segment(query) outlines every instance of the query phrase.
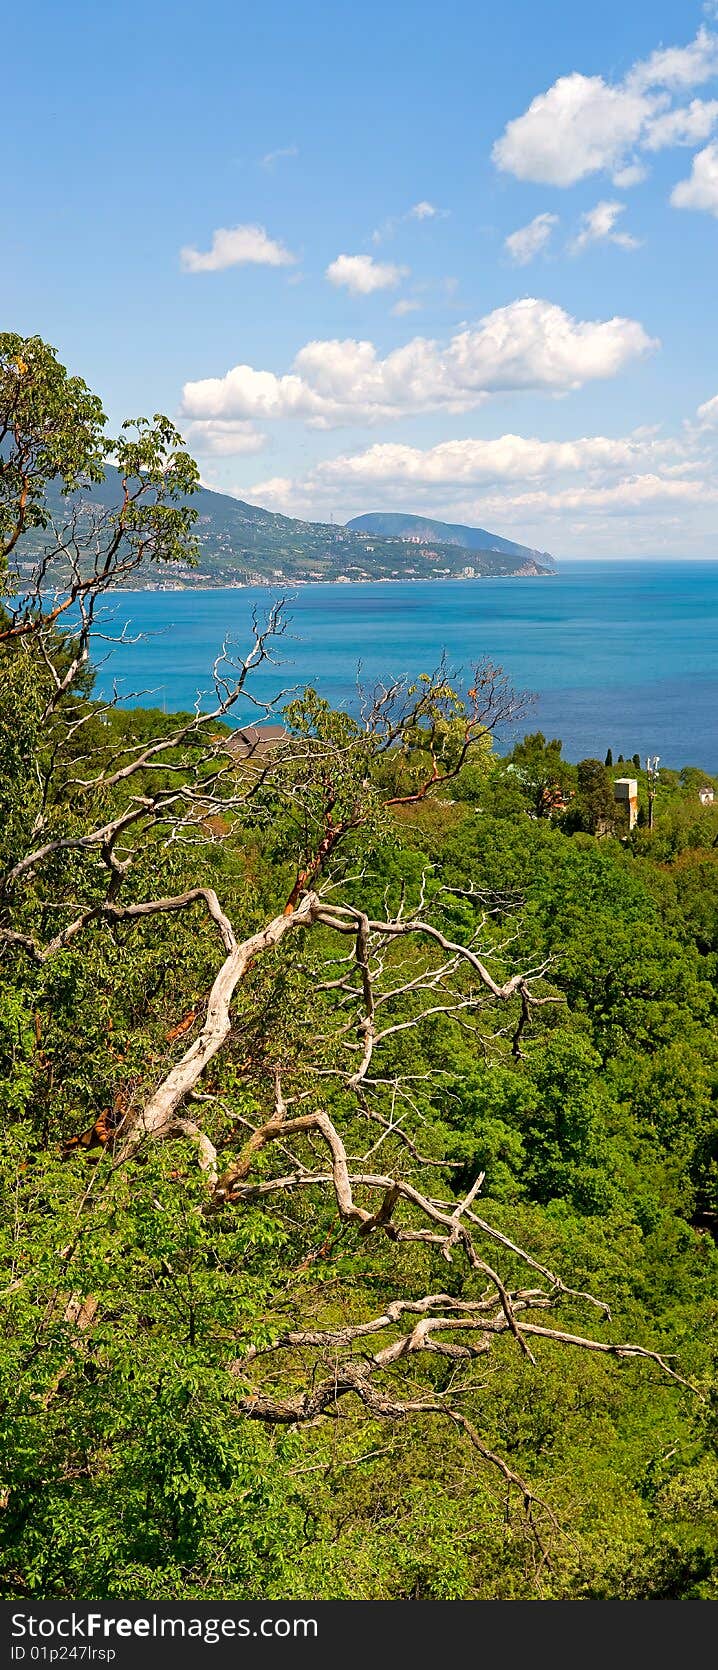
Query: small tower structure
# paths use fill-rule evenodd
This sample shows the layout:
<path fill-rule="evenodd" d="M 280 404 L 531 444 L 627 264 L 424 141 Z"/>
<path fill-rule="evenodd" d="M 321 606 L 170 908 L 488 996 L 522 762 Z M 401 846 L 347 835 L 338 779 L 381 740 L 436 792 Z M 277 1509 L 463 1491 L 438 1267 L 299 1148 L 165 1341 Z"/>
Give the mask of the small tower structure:
<path fill-rule="evenodd" d="M 636 823 L 638 815 L 638 787 L 637 780 L 632 778 L 619 778 L 614 781 L 614 799 L 620 804 L 628 804 L 629 830 L 633 829 Z"/>

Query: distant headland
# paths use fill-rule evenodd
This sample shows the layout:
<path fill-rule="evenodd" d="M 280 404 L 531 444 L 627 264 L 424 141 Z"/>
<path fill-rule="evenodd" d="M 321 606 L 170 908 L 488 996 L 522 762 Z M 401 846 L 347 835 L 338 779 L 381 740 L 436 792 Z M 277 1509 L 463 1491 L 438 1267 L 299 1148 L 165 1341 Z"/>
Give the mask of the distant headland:
<path fill-rule="evenodd" d="M 556 573 L 553 557 L 483 529 L 451 524 L 411 515 L 380 513 L 365 514 L 345 524 L 298 520 L 202 487 L 190 500 L 198 514 L 195 529 L 199 550 L 197 566 L 177 562 L 165 570 L 160 581 L 151 566 L 141 580 L 133 575 L 133 584 L 150 590 L 268 585 L 273 587 L 310 583 L 472 579 L 503 577 L 545 577 Z M 111 509 L 122 498 L 116 470 L 108 469 L 103 480 L 81 496 L 88 508 Z M 43 531 L 38 528 L 24 538 L 23 566 L 31 566 L 43 545 Z M 55 519 L 67 520 L 68 501 L 50 487 L 47 506 Z"/>

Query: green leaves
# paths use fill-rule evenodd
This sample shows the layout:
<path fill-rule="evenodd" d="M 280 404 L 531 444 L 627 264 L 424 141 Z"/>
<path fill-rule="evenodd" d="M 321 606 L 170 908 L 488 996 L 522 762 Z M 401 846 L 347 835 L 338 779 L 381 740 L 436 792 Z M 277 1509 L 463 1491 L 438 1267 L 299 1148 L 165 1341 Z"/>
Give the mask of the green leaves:
<path fill-rule="evenodd" d="M 541 731 L 525 736 L 514 748 L 505 767 L 506 773 L 514 776 L 535 816 L 540 818 L 549 817 L 557 808 L 563 797 L 569 797 L 575 788 L 575 771 L 562 756 L 562 745 L 559 739 L 546 740 Z"/>
<path fill-rule="evenodd" d="M 26 586 L 30 608 L 38 608 L 40 590 L 53 581 L 63 585 L 72 577 L 76 584 L 92 570 L 102 586 L 142 562 L 195 561 L 197 547 L 191 532 L 196 515 L 187 501 L 199 485 L 199 473 L 174 425 L 163 414 L 126 422 L 116 442 L 107 436 L 103 405 L 79 377 L 70 376 L 52 348 L 38 337 L 24 338 L 11 332 L 0 334 L 0 580 L 6 596 Z M 84 505 L 81 490 L 89 484 L 106 481 L 110 494 L 102 492 L 93 513 Z M 66 526 L 41 537 L 59 507 Z"/>
<path fill-rule="evenodd" d="M 384 1390 L 400 1398 L 405 1387 L 480 1413 L 482 1438 L 544 1492 L 573 1530 L 543 1581 L 547 1597 L 669 1592 L 668 1557 L 675 1550 L 680 1597 L 715 1591 L 715 1545 L 705 1527 L 715 1494 L 705 1431 L 694 1431 L 678 1394 L 660 1391 L 654 1365 L 609 1364 L 538 1337 L 536 1367 L 502 1337 L 480 1363 L 398 1342 L 385 1307 L 421 1294 L 479 1301 L 486 1268 L 443 1255 L 433 1229 L 485 1172 L 481 1199 L 472 1202 L 504 1276 L 544 1313 L 541 1264 L 527 1272 L 517 1240 L 575 1287 L 600 1291 L 615 1307 L 602 1341 L 635 1338 L 679 1356 L 681 1372 L 708 1377 L 708 1338 L 718 1287 L 711 1200 L 716 1168 L 711 845 L 668 873 L 649 850 L 594 838 L 609 787 L 599 762 L 566 765 L 558 742 L 534 733 L 504 763 L 492 757 L 492 728 L 513 700 L 495 668 L 478 669 L 465 699 L 439 671 L 368 696 L 362 718 L 335 711 L 314 688 L 288 705 L 276 751 L 240 761 L 189 721 L 94 705 L 86 660 L 95 602 L 140 564 L 192 559 L 196 472 L 171 421 L 159 415 L 124 426 L 91 542 L 78 536 L 66 613 L 46 612 L 44 564 L 71 560 L 49 535 L 28 607 L 0 620 L 0 855 L 4 872 L 0 981 L 0 1551 L 12 1595 L 368 1595 L 455 1598 L 535 1595 L 537 1574 L 521 1514 L 507 1520 L 505 1494 L 473 1464 L 460 1433 L 421 1404 L 411 1428 L 336 1390 L 349 1351 L 366 1368 L 377 1346 L 363 1327 L 383 1313 Z M 6 425 L 0 519 L 17 561 L 44 517 L 40 487 L 69 495 L 108 459 L 101 409 L 43 345 L 5 336 L 0 357 Z M 185 1121 L 126 1155 L 113 1118 L 142 1109 L 207 1026 L 209 991 L 226 953 L 318 886 L 327 912 L 254 959 L 232 998 L 231 1031 L 180 1108 Z M 294 1415 L 325 1377 L 325 1422 L 265 1430 L 251 1413 Z M 197 1125 L 221 1176 L 246 1156 L 241 1187 L 220 1197 L 197 1164 Z M 331 1186 L 345 1150 L 356 1204 L 395 1215 L 358 1226 Z M 512 982 L 500 1008 L 483 971 L 502 983 L 519 967 L 549 1003 L 522 1012 L 523 991 Z M 578 834 L 556 827 L 557 797 L 577 788 Z M 563 1292 L 559 1326 L 585 1332 L 586 1313 Z M 698 825 L 676 818 L 665 857 Z M 417 1232 L 417 1186 L 433 1228 Z M 667 782 L 664 798 L 696 790 Z"/>
<path fill-rule="evenodd" d="M 58 482 L 65 494 L 85 480 L 100 481 L 110 445 L 104 434 L 106 418 L 100 401 L 78 376 L 70 376 L 56 358 L 56 351 L 37 337 L 24 338 L 14 333 L 0 333 L 0 576 L 19 538 L 28 529 L 47 525 L 45 492 L 48 482 Z"/>
<path fill-rule="evenodd" d="M 123 503 L 112 518 L 116 529 L 135 552 L 141 553 L 144 561 L 165 562 L 181 560 L 191 564 L 196 561 L 197 545 L 191 533 L 197 514 L 184 500 L 199 487 L 199 470 L 184 448 L 181 436 L 169 419 L 157 413 L 152 421 L 143 418 L 125 421 L 114 451 L 124 494 Z"/>

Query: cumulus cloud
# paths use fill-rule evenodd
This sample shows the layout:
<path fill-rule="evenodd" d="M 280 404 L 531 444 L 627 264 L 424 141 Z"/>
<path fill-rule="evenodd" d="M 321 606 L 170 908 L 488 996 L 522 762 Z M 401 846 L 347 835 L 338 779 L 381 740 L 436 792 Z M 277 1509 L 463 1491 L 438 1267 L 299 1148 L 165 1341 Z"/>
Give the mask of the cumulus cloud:
<path fill-rule="evenodd" d="M 518 178 L 563 187 L 569 186 L 597 171 L 608 170 L 623 188 L 643 177 L 634 153 L 642 146 L 652 150 L 705 137 L 712 127 L 711 101 L 694 100 L 691 105 L 671 107 L 672 98 L 705 81 L 718 71 L 718 37 L 702 25 L 694 41 L 685 47 L 660 48 L 647 59 L 634 65 L 622 82 L 612 83 L 599 75 L 587 76 L 577 71 L 560 77 L 548 90 L 536 96 L 523 114 L 511 120 L 492 149 L 496 166 Z"/>
<path fill-rule="evenodd" d="M 395 303 L 391 310 L 393 316 L 402 317 L 420 310 L 421 304 L 417 299 L 403 298 Z"/>
<path fill-rule="evenodd" d="M 354 295 L 368 295 L 387 288 L 395 288 L 408 272 L 407 268 L 390 263 L 377 262 L 367 254 L 352 255 L 340 254 L 326 269 L 325 277 L 336 287 L 346 287 Z"/>
<path fill-rule="evenodd" d="M 256 454 L 263 449 L 267 441 L 266 435 L 256 429 L 250 422 L 233 420 L 210 420 L 194 420 L 185 427 L 184 438 L 190 450 L 206 457 L 225 457 Z"/>
<path fill-rule="evenodd" d="M 656 117 L 649 123 L 643 142 L 647 150 L 654 151 L 669 147 L 699 143 L 710 135 L 718 120 L 718 101 L 694 99 L 689 105 L 676 108 Z"/>
<path fill-rule="evenodd" d="M 691 173 L 688 178 L 678 183 L 672 191 L 670 201 L 674 207 L 682 209 L 704 210 L 718 216 L 718 144 L 712 143 L 696 154 L 693 159 Z"/>
<path fill-rule="evenodd" d="M 697 420 L 700 427 L 705 428 L 718 428 L 718 394 L 699 406 L 697 410 Z"/>
<path fill-rule="evenodd" d="M 705 527 L 699 516 L 704 507 L 718 504 L 718 395 L 701 405 L 696 422 L 685 424 L 677 435 L 665 435 L 657 428 L 641 428 L 622 436 L 589 435 L 553 441 L 509 433 L 492 438 L 464 437 L 425 447 L 383 442 L 319 462 L 302 478 L 272 477 L 244 490 L 244 496 L 294 515 L 325 519 L 331 511 L 345 517 L 367 508 L 424 508 L 429 515 L 496 528 L 543 548 L 559 540 L 559 548 L 615 554 L 617 539 L 627 538 L 621 549 L 676 550 L 677 531 L 684 549 L 689 542 L 709 553 L 713 550 L 710 515 Z"/>
<path fill-rule="evenodd" d="M 647 176 L 649 171 L 643 163 L 637 160 L 631 160 L 613 171 L 613 183 L 621 189 L 627 189 L 642 182 Z"/>
<path fill-rule="evenodd" d="M 425 506 L 428 514 L 506 527 L 534 525 L 533 541 L 545 545 L 548 536 L 540 527 L 550 517 L 566 520 L 578 513 L 586 515 L 601 541 L 601 518 L 665 513 L 673 507 L 695 508 L 718 501 L 718 460 L 713 447 L 702 445 L 698 430 L 667 438 L 656 430 L 640 429 L 622 437 L 590 436 L 551 441 L 508 433 L 493 439 L 465 438 L 426 448 L 384 443 L 318 463 L 303 480 L 277 476 L 256 484 L 248 491 L 255 500 L 295 514 L 320 517 L 340 504 L 356 509 L 371 504 L 376 507 Z"/>
<path fill-rule="evenodd" d="M 638 433 L 626 438 L 586 437 L 565 441 L 549 441 L 509 433 L 493 439 L 468 438 L 447 441 L 426 449 L 395 443 L 379 443 L 359 452 L 319 463 L 311 478 L 317 487 L 346 488 L 355 484 L 370 490 L 393 489 L 431 492 L 442 486 L 483 486 L 591 471 L 623 471 L 664 453 L 667 445 L 652 434 Z"/>
<path fill-rule="evenodd" d="M 256 483 L 247 490 L 251 497 L 251 502 L 256 503 L 271 509 L 282 510 L 287 509 L 291 514 L 296 502 L 295 483 L 288 477 L 276 476 Z"/>
<path fill-rule="evenodd" d="M 538 215 L 530 222 L 507 236 L 505 240 L 505 247 L 512 261 L 518 265 L 526 265 L 545 247 L 550 239 L 554 226 L 558 224 L 559 217 L 555 214 L 545 212 Z"/>
<path fill-rule="evenodd" d="M 180 262 L 183 270 L 192 273 L 219 271 L 235 266 L 251 264 L 277 267 L 293 265 L 297 259 L 281 243 L 269 237 L 264 228 L 258 225 L 245 224 L 230 228 L 219 228 L 214 232 L 210 249 L 203 252 L 191 246 L 184 246 L 180 252 Z"/>
<path fill-rule="evenodd" d="M 569 550 L 579 529 L 582 536 L 579 547 L 585 555 L 592 547 L 614 555 L 616 533 L 607 533 L 607 521 L 622 522 L 631 527 L 631 543 L 640 542 L 640 530 L 645 526 L 648 549 L 654 551 L 666 543 L 675 550 L 675 526 L 669 512 L 680 511 L 681 540 L 687 538 L 686 514 L 718 499 L 718 487 L 714 482 L 699 480 L 676 480 L 646 471 L 606 485 L 535 487 L 522 492 L 507 490 L 451 493 L 441 500 L 434 493 L 427 505 L 427 513 L 467 523 L 493 526 L 544 549 L 557 535 Z M 334 483 L 331 490 L 313 481 L 299 483 L 283 476 L 253 483 L 242 495 L 271 509 L 311 519 L 326 517 L 336 504 L 338 488 Z M 377 493 L 375 502 L 404 506 L 407 502 L 405 495 L 393 498 Z M 359 507 L 366 503 L 363 498 L 348 502 Z"/>
<path fill-rule="evenodd" d="M 296 356 L 290 372 L 280 375 L 243 364 L 234 367 L 224 375 L 187 383 L 183 389 L 182 413 L 192 419 L 246 420 L 295 417 L 321 429 L 358 421 L 375 422 L 427 411 L 462 412 L 476 407 L 491 395 L 508 391 L 539 390 L 558 395 L 579 388 L 589 381 L 613 377 L 628 364 L 657 346 L 638 321 L 620 317 L 589 321 L 577 320 L 556 304 L 527 297 L 491 312 L 472 326 L 462 327 L 444 344 L 419 336 L 382 358 L 369 340 L 320 340 L 307 343 Z"/>
<path fill-rule="evenodd" d="M 629 233 L 615 229 L 617 220 L 625 210 L 625 204 L 615 201 L 603 200 L 592 209 L 584 213 L 581 218 L 581 227 L 571 246 L 573 253 L 579 253 L 592 244 L 599 242 L 608 242 L 628 251 L 639 247 L 639 241 Z"/>
<path fill-rule="evenodd" d="M 398 227 L 410 221 L 416 221 L 420 222 L 445 218 L 447 213 L 428 200 L 422 199 L 413 204 L 409 209 L 402 213 L 388 217 L 372 234 L 372 241 L 375 245 L 379 245 L 386 239 L 393 237 Z"/>
<path fill-rule="evenodd" d="M 641 512 L 647 507 L 664 503 L 701 504 L 718 496 L 717 485 L 689 479 L 677 479 L 648 473 L 634 476 L 613 485 L 580 488 L 520 496 L 516 503 L 525 509 L 530 507 L 533 511 L 566 511 L 593 509 L 603 514 Z"/>
<path fill-rule="evenodd" d="M 673 47 L 656 49 L 645 61 L 639 61 L 630 72 L 627 81 L 632 85 L 639 87 L 661 86 L 676 91 L 682 91 L 706 81 L 718 72 L 718 36 L 710 32 L 705 25 L 701 25 L 693 42 L 684 48 Z"/>
<path fill-rule="evenodd" d="M 654 102 L 639 90 L 610 86 L 599 76 L 588 77 L 574 72 L 558 79 L 548 91 L 535 97 L 525 114 L 509 122 L 502 136 L 494 145 L 492 155 L 498 167 L 520 179 L 566 187 L 599 170 L 615 168 L 638 140 Z"/>

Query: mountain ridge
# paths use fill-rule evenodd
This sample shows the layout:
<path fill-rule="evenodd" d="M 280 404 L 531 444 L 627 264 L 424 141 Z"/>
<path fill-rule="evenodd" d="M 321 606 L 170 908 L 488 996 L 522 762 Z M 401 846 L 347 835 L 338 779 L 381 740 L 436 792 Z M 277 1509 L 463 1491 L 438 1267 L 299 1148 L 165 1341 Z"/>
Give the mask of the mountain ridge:
<path fill-rule="evenodd" d="M 503 554 L 554 561 L 549 554 L 508 539 L 482 528 L 448 522 L 408 513 L 386 512 L 368 512 L 349 520 L 346 526 L 353 531 L 376 534 L 410 543 L 429 544 L 436 541 L 470 550 L 498 551 Z"/>
<path fill-rule="evenodd" d="M 206 588 L 257 585 L 281 586 L 316 582 L 341 583 L 367 581 L 532 576 L 553 573 L 553 559 L 491 534 L 494 546 L 473 546 L 434 538 L 427 544 L 358 529 L 351 525 L 302 521 L 202 486 L 188 501 L 197 512 L 195 530 L 200 555 L 196 568 L 179 562 L 161 572 L 154 568 L 132 578 L 132 585 L 160 589 Z M 70 502 L 106 509 L 119 505 L 121 494 L 118 471 L 109 467 L 103 480 L 65 499 L 55 485 L 47 494 L 48 509 L 55 520 L 66 521 Z M 20 573 L 29 572 L 47 537 L 37 528 L 24 536 L 17 554 Z M 425 523 L 421 525 L 452 528 L 450 524 Z"/>

